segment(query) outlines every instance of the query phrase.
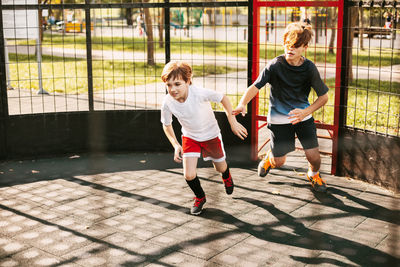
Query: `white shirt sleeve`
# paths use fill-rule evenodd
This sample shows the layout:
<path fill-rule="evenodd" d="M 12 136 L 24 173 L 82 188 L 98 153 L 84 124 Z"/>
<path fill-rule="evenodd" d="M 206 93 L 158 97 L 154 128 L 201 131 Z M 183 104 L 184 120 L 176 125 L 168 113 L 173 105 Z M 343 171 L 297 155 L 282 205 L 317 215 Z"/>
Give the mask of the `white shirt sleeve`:
<path fill-rule="evenodd" d="M 166 126 L 171 125 L 173 120 L 172 117 L 172 113 L 169 109 L 165 102 L 162 104 L 161 111 L 161 123 Z"/>

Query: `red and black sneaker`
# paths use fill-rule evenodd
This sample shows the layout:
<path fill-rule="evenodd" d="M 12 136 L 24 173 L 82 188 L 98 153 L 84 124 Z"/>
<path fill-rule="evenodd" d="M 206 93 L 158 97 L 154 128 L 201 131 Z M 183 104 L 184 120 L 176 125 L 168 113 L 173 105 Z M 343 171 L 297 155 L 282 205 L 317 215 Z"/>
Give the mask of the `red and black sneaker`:
<path fill-rule="evenodd" d="M 193 215 L 197 215 L 201 214 L 203 206 L 206 202 L 206 200 L 205 196 L 202 198 L 200 198 L 194 197 L 194 201 L 195 200 L 190 212 Z"/>
<path fill-rule="evenodd" d="M 230 173 L 229 176 L 229 177 L 225 179 L 222 178 L 223 182 L 224 182 L 225 190 L 228 195 L 232 194 L 234 188 L 234 184 Z"/>

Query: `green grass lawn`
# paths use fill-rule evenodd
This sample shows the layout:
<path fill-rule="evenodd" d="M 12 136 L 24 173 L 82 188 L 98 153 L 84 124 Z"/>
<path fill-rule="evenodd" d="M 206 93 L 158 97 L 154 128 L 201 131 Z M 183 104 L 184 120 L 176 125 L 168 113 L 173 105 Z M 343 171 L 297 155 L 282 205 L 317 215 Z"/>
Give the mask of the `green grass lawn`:
<path fill-rule="evenodd" d="M 134 62 L 112 61 L 103 60 L 99 61 L 93 60 L 93 86 L 95 91 L 111 89 L 126 86 L 139 85 L 147 83 L 162 82 L 160 77 L 164 64 L 157 64 L 154 66 L 150 66 L 143 62 Z M 62 58 L 47 56 L 43 56 L 42 61 L 42 74 L 43 88 L 48 92 L 69 93 L 86 93 L 88 89 L 87 78 L 87 64 L 85 59 Z M 38 75 L 38 66 L 35 56 L 20 55 L 10 54 L 10 69 L 12 84 L 13 88 L 22 88 L 36 90 L 39 88 Z M 220 74 L 238 71 L 238 69 L 224 66 L 206 65 L 193 65 L 193 73 L 201 73 L 205 76 L 213 74 Z"/>
<path fill-rule="evenodd" d="M 223 42 L 211 40 L 171 38 L 171 53 L 182 53 L 212 55 L 221 55 L 233 57 L 247 57 L 247 43 L 229 42 Z M 360 50 L 354 49 L 353 54 L 353 64 L 361 66 L 372 66 L 376 67 L 400 64 L 400 49 L 380 48 L 372 48 L 369 50 Z M 130 52 L 130 51 L 145 52 L 147 44 L 145 38 L 123 37 L 92 37 L 92 50 L 112 50 Z M 86 49 L 86 38 L 83 36 L 71 35 L 51 34 L 45 33 L 42 45 L 46 47 L 82 49 Z M 315 62 L 319 62 L 336 63 L 336 54 L 329 54 L 327 48 L 309 46 L 306 57 Z M 283 54 L 284 50 L 280 44 L 276 45 L 274 44 L 266 43 L 260 45 L 260 59 L 271 59 L 279 55 Z M 155 37 L 155 52 L 164 53 L 164 48 L 159 47 L 158 39 Z M 18 41 L 18 44 L 26 44 L 26 41 Z M 10 46 L 13 41 L 8 41 Z M 31 40 L 30 44 L 34 44 Z"/>

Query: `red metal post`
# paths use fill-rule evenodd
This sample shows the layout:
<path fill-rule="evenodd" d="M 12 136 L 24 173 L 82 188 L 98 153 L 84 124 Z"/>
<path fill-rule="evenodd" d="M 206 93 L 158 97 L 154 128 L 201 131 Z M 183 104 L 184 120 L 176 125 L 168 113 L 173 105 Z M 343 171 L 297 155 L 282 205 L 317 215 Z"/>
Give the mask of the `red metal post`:
<path fill-rule="evenodd" d="M 260 8 L 257 3 L 259 1 L 255 0 L 253 8 L 253 35 L 252 46 L 253 50 L 252 65 L 252 83 L 256 80 L 259 73 L 259 61 L 260 27 Z M 253 135 L 251 138 L 252 147 L 251 152 L 251 156 L 252 160 L 258 160 L 258 122 L 256 118 L 258 116 L 259 104 L 259 97 L 258 95 L 251 101 L 252 127 L 252 131 Z"/>

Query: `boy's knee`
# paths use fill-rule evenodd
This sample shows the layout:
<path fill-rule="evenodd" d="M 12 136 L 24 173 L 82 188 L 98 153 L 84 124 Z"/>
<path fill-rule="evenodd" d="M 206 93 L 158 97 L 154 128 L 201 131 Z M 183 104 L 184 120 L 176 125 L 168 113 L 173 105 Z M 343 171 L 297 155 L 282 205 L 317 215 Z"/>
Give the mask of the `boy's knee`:
<path fill-rule="evenodd" d="M 215 163 L 214 162 L 214 167 L 216 171 L 220 173 L 224 173 L 226 171 L 227 167 L 227 166 L 226 162 L 222 162 L 217 164 Z"/>
<path fill-rule="evenodd" d="M 197 173 L 195 172 L 186 172 L 185 170 L 184 174 L 184 178 L 189 181 L 195 179 L 197 175 Z"/>

